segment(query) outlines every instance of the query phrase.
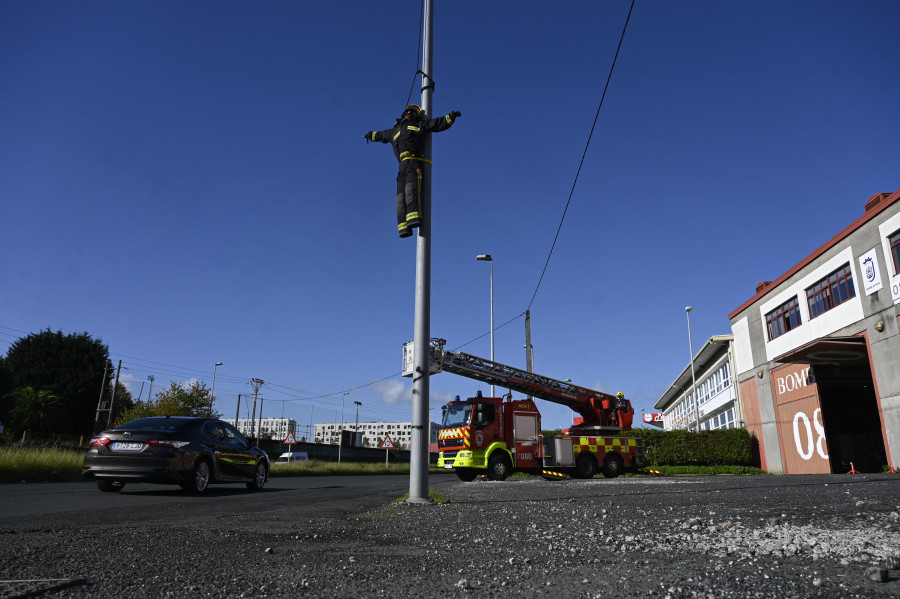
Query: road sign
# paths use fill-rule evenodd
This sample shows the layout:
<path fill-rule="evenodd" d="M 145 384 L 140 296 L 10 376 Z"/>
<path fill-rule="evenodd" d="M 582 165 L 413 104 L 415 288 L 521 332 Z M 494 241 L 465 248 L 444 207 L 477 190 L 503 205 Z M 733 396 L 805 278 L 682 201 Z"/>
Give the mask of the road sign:
<path fill-rule="evenodd" d="M 285 444 L 297 444 L 297 442 L 292 432 L 290 430 L 283 442 Z"/>
<path fill-rule="evenodd" d="M 393 449 L 396 447 L 395 446 L 389 435 L 386 435 L 385 439 L 384 440 L 380 446 L 381 449 Z"/>

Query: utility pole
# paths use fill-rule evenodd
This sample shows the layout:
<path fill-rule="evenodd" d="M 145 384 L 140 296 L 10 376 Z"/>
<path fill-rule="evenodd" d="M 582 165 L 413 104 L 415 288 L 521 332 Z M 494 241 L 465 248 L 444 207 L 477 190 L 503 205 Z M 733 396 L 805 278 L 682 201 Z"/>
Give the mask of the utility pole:
<path fill-rule="evenodd" d="M 95 416 L 94 431 L 99 433 L 98 426 L 100 419 L 100 414 L 102 406 L 102 402 L 105 388 L 107 383 L 107 376 L 110 363 L 107 359 L 107 361 L 104 370 L 103 379 L 102 381 L 100 395 L 98 400 L 98 404 Z"/>
<path fill-rule="evenodd" d="M 239 430 L 239 424 L 238 426 L 239 417 L 240 403 L 241 399 L 241 395 L 239 392 L 237 400 L 237 405 L 235 421 L 235 428 Z"/>
<path fill-rule="evenodd" d="M 254 438 L 256 430 L 256 404 L 259 390 L 265 383 L 264 379 L 254 378 L 249 383 L 254 391 L 254 397 L 252 418 L 251 427 L 251 439 Z M 258 447 L 258 438 L 255 443 Z"/>
<path fill-rule="evenodd" d="M 113 392 L 109 407 L 107 423 L 107 428 L 109 428 L 111 424 L 111 419 L 113 411 L 114 403 L 116 398 L 120 372 L 121 370 L 121 360 L 119 360 L 116 375 L 115 383 L 113 388 Z"/>
<path fill-rule="evenodd" d="M 148 402 L 152 401 L 152 386 L 155 379 L 154 375 L 148 375 L 147 378 L 150 382 L 150 385 L 148 395 Z"/>
<path fill-rule="evenodd" d="M 429 444 L 427 423 L 430 388 L 430 327 L 431 253 L 432 212 L 431 205 L 431 134 L 427 133 L 423 152 L 426 159 L 422 163 L 424 174 L 420 199 L 423 211 L 423 221 L 418 230 L 417 245 L 414 332 L 414 354 L 413 399 L 410 464 L 410 480 L 409 503 L 431 503 L 428 494 Z M 425 118 L 432 118 L 432 96 L 434 88 L 432 48 L 433 44 L 434 0 L 425 0 L 424 13 L 424 23 L 421 103 Z"/>

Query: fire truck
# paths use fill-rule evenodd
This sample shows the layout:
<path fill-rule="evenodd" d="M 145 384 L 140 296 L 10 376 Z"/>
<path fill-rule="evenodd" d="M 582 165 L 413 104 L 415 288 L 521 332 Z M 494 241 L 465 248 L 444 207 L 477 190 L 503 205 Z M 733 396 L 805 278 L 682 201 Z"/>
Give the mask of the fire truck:
<path fill-rule="evenodd" d="M 510 390 L 504 397 L 483 397 L 481 393 L 465 400 L 456 399 L 443 407 L 443 418 L 438 443 L 438 467 L 454 470 L 459 479 L 468 482 L 482 474 L 491 480 L 502 481 L 515 471 L 536 474 L 552 480 L 567 477 L 590 479 L 598 472 L 610 479 L 627 470 L 643 466 L 642 439 L 610 435 L 615 432 L 631 430 L 634 411 L 629 400 L 620 394 L 615 396 L 540 375 L 460 352 L 444 350 L 444 339 L 432 339 L 429 348 L 430 373 L 449 372 Z M 534 398 L 567 406 L 580 415 L 575 425 L 560 434 L 545 438 L 541 431 L 541 415 Z M 413 344 L 409 341 L 404 347 L 403 375 L 413 376 Z M 512 391 L 527 394 L 527 399 L 512 399 Z"/>

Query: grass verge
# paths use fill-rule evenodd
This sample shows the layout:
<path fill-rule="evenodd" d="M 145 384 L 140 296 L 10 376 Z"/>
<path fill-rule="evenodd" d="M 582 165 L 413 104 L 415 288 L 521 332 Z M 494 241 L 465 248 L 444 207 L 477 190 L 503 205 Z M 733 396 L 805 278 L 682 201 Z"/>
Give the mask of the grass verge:
<path fill-rule="evenodd" d="M 710 476 L 717 475 L 764 475 L 769 474 L 765 471 L 758 468 L 746 466 L 654 466 L 646 469 L 660 472 L 665 476 L 692 475 Z M 635 474 L 627 474 L 624 476 L 643 476 L 647 473 L 637 473 Z"/>
<path fill-rule="evenodd" d="M 347 461 L 339 463 L 333 461 L 312 459 L 307 461 L 288 464 L 273 464 L 270 473 L 273 477 L 308 476 L 362 475 L 409 474 L 410 468 L 409 463 L 398 463 L 390 464 L 386 467 L 383 463 L 375 462 L 357 462 Z M 437 473 L 443 471 L 431 465 L 430 472 Z"/>
<path fill-rule="evenodd" d="M 34 447 L 10 445 L 0 446 L 0 483 L 43 482 L 51 482 L 74 481 L 79 480 L 85 452 L 81 450 L 76 450 L 46 447 Z"/>
<path fill-rule="evenodd" d="M 10 444 L 0 446 L 0 483 L 81 481 L 80 474 L 85 450 L 77 450 L 47 447 L 35 447 Z M 311 476 L 409 474 L 409 463 L 394 463 L 387 466 L 379 462 L 338 462 L 314 459 L 306 462 L 297 462 L 290 464 L 273 464 L 271 472 L 272 477 Z M 699 467 L 695 466 L 659 466 L 651 469 L 660 471 L 666 476 L 689 475 L 759 475 L 768 473 L 757 468 L 738 466 Z M 429 471 L 433 474 L 447 472 L 432 465 Z"/>

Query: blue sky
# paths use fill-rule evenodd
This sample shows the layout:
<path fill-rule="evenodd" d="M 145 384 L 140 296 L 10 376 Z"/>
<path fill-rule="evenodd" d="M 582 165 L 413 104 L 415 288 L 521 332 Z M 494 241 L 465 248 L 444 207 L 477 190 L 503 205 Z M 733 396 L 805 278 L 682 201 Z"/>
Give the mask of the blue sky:
<path fill-rule="evenodd" d="M 0 4 L 0 208 L 4 250 L 0 255 L 0 353 L 19 336 L 46 329 L 88 333 L 106 343 L 135 396 L 151 374 L 156 386 L 197 378 L 211 385 L 215 361 L 217 408 L 230 418 L 251 377 L 262 378 L 265 415 L 295 417 L 301 424 L 336 420 L 347 391 L 345 417 L 369 420 L 410 420 L 411 383 L 399 375 L 402 344 L 413 337 L 415 241 L 397 238 L 393 199 L 397 164 L 388 146 L 363 141 L 365 131 L 390 127 L 407 102 L 419 57 L 419 0 L 387 2 L 215 1 L 7 1 Z M 434 113 L 463 112 L 453 129 L 434 136 L 431 332 L 453 349 L 489 356 L 489 266 L 474 256 L 493 255 L 495 324 L 495 356 L 501 362 L 524 368 L 524 310 L 530 306 L 536 372 L 626 396 L 647 411 L 690 360 L 684 307 L 689 304 L 695 351 L 710 335 L 730 333 L 729 313 L 753 295 L 757 282 L 776 278 L 862 214 L 868 196 L 900 188 L 900 56 L 895 45 L 900 6 L 895 0 L 734 2 L 638 0 L 571 204 L 542 284 L 536 289 L 573 183 L 630 4 L 627 0 L 549 2 L 435 2 Z M 488 385 L 442 373 L 431 380 L 433 418 L 452 395 L 471 395 Z M 542 402 L 546 429 L 570 423 L 570 411 Z"/>

